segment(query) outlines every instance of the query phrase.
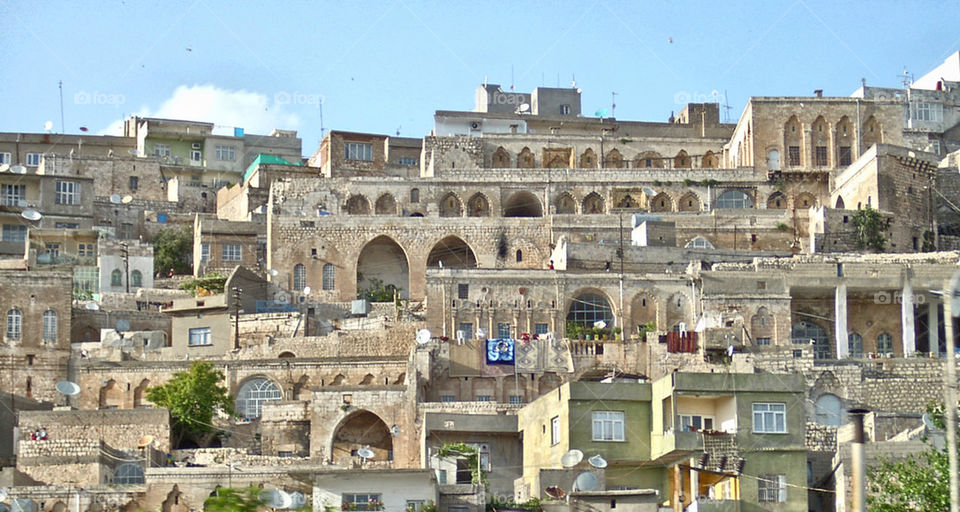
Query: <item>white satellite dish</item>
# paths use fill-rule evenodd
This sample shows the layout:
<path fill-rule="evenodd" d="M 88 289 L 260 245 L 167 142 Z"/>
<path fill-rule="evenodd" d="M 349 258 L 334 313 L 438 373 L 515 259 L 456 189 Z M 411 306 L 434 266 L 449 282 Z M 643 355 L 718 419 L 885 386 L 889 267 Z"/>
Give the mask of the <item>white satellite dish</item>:
<path fill-rule="evenodd" d="M 124 204 L 128 204 L 133 201 L 133 196 L 129 195 L 126 195 L 121 199 L 121 203 Z"/>
<path fill-rule="evenodd" d="M 358 450 L 357 451 L 357 455 L 364 459 L 372 459 L 375 455 L 373 451 L 368 448 L 362 448 Z"/>
<path fill-rule="evenodd" d="M 294 492 L 289 494 L 291 501 L 291 508 L 298 509 L 302 507 L 306 504 L 306 497 L 303 493 L 299 491 Z"/>
<path fill-rule="evenodd" d="M 272 508 L 283 508 L 284 500 L 283 491 L 276 489 L 265 489 L 259 493 L 258 498 L 264 504 Z M 288 500 L 289 496 L 287 496 Z"/>
<path fill-rule="evenodd" d="M 43 215 L 39 211 L 32 209 L 27 209 L 22 212 L 21 215 L 25 219 L 33 221 L 37 221 L 41 219 Z"/>
<path fill-rule="evenodd" d="M 416 340 L 418 344 L 422 345 L 427 343 L 431 340 L 432 334 L 428 329 L 420 329 L 416 335 Z"/>
<path fill-rule="evenodd" d="M 132 155 L 137 155 L 138 153 L 137 149 L 136 148 L 132 148 L 128 150 L 128 153 Z"/>
<path fill-rule="evenodd" d="M 270 276 L 275 276 L 279 275 L 279 271 L 278 271 L 275 269 L 269 269 L 268 272 Z"/>
<path fill-rule="evenodd" d="M 50 132 L 52 130 L 53 126 L 53 122 L 48 120 L 44 124 L 44 129 L 46 132 Z"/>
<path fill-rule="evenodd" d="M 583 459 L 584 455 L 582 451 L 575 449 L 571 449 L 562 455 L 561 460 L 561 465 L 566 468 L 570 468 L 575 466 L 580 463 Z"/>
<path fill-rule="evenodd" d="M 602 320 L 600 320 L 593 323 L 594 327 L 597 328 L 602 329 L 606 328 L 606 322 Z"/>
<path fill-rule="evenodd" d="M 922 418 L 923 423 L 929 430 L 940 430 L 933 421 L 932 415 L 929 413 L 923 413 Z"/>
<path fill-rule="evenodd" d="M 0 172 L 7 172 L 9 169 L 10 171 L 10 165 L 5 163 L 4 164 L 0 164 Z"/>
<path fill-rule="evenodd" d="M 277 508 L 286 509 L 290 508 L 293 502 L 292 498 L 289 493 L 282 490 L 278 490 L 278 495 L 280 499 L 280 504 Z"/>
<path fill-rule="evenodd" d="M 599 481 L 594 473 L 587 471 L 579 474 L 574 481 L 573 488 L 574 491 L 591 491 L 596 490 L 599 485 Z"/>
<path fill-rule="evenodd" d="M 96 311 L 100 309 L 99 305 L 95 302 L 88 302 L 85 307 L 87 310 Z"/>
<path fill-rule="evenodd" d="M 113 195 L 109 196 L 109 201 L 113 204 L 120 204 L 122 200 L 121 196 L 118 194 L 111 194 Z"/>
<path fill-rule="evenodd" d="M 608 467 L 608 462 L 599 454 L 593 456 L 588 459 L 588 463 L 592 466 L 596 468 L 601 469 Z"/>
<path fill-rule="evenodd" d="M 476 337 L 481 340 L 486 339 L 487 331 L 483 328 L 478 328 L 476 332 Z"/>
<path fill-rule="evenodd" d="M 310 286 L 306 286 L 305 288 L 304 286 L 303 293 L 304 295 L 308 295 L 311 293 L 312 289 Z"/>
<path fill-rule="evenodd" d="M 15 174 L 26 174 L 27 170 L 26 166 L 20 165 L 15 165 L 10 167 L 10 171 Z"/>
<path fill-rule="evenodd" d="M 642 192 L 646 195 L 650 197 L 652 197 L 657 195 L 657 191 L 651 187 L 647 186 L 643 186 L 645 187 L 642 187 Z"/>
<path fill-rule="evenodd" d="M 72 396 L 76 395 L 80 393 L 81 389 L 79 385 L 71 381 L 58 381 L 55 386 L 58 392 L 64 395 L 68 396 Z"/>
<path fill-rule="evenodd" d="M 521 103 L 519 106 L 519 111 L 522 112 L 529 112 L 530 110 L 530 105 L 527 103 Z"/>

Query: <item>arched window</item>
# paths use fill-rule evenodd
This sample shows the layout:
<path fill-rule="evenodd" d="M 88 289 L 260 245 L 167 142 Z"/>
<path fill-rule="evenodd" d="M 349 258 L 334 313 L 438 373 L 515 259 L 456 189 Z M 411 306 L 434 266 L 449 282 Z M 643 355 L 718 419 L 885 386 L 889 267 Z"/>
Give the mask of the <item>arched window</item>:
<path fill-rule="evenodd" d="M 322 290 L 335 290 L 335 268 L 333 264 L 328 263 L 323 266 L 322 271 Z"/>
<path fill-rule="evenodd" d="M 56 312 L 52 310 L 49 310 L 43 313 L 43 339 L 48 340 L 55 340 L 57 337 L 57 316 Z"/>
<path fill-rule="evenodd" d="M 893 354 L 893 341 L 892 336 L 886 333 L 883 333 L 878 336 L 877 341 L 877 353 L 884 355 L 889 355 Z"/>
<path fill-rule="evenodd" d="M 298 292 L 302 290 L 306 287 L 306 270 L 305 265 L 301 264 L 297 264 L 294 268 L 293 273 L 293 290 Z"/>
<path fill-rule="evenodd" d="M 857 333 L 851 333 L 848 335 L 848 339 L 849 357 L 863 357 L 863 341 L 862 336 Z"/>
<path fill-rule="evenodd" d="M 736 209 L 753 208 L 753 199 L 746 193 L 739 190 L 727 190 L 718 197 L 716 203 L 715 208 L 720 209 Z"/>
<path fill-rule="evenodd" d="M 840 426 L 842 423 L 843 410 L 842 409 L 842 401 L 837 395 L 827 393 L 821 396 L 815 401 L 815 417 L 818 424 L 830 426 Z"/>
<path fill-rule="evenodd" d="M 595 293 L 584 293 L 575 297 L 571 303 L 567 319 L 568 322 L 574 322 L 586 327 L 592 328 L 597 321 L 604 321 L 608 326 L 612 326 L 613 315 L 613 311 L 608 301 L 602 295 Z"/>
<path fill-rule="evenodd" d="M 767 162 L 768 164 L 768 170 L 780 170 L 780 153 L 777 149 L 773 149 L 768 152 Z"/>
<path fill-rule="evenodd" d="M 703 237 L 697 236 L 685 245 L 686 248 L 714 249 L 713 244 Z"/>
<path fill-rule="evenodd" d="M 794 344 L 809 344 L 812 342 L 814 346 L 814 355 L 816 359 L 826 359 L 830 357 L 831 351 L 829 337 L 824 329 L 816 323 L 805 321 L 800 321 L 793 325 L 791 337 Z"/>
<path fill-rule="evenodd" d="M 262 403 L 270 401 L 278 401 L 282 399 L 282 393 L 279 387 L 271 381 L 265 378 L 255 378 L 249 380 L 243 384 L 237 393 L 236 406 L 236 411 L 242 418 L 249 419 L 259 418 L 262 413 Z"/>
<path fill-rule="evenodd" d="M 7 314 L 7 322 L 6 337 L 9 339 L 20 339 L 22 332 L 22 313 L 17 309 L 10 309 Z"/>
<path fill-rule="evenodd" d="M 410 190 L 410 202 L 413 203 L 419 203 L 420 199 L 420 192 L 418 188 L 414 188 Z"/>
<path fill-rule="evenodd" d="M 136 463 L 127 462 L 117 466 L 114 473 L 113 484 L 145 484 L 145 479 L 144 472 L 141 466 Z"/>
<path fill-rule="evenodd" d="M 115 269 L 111 274 L 111 286 L 122 286 L 122 273 L 120 269 Z"/>
<path fill-rule="evenodd" d="M 516 262 L 522 262 L 523 260 L 522 250 L 518 249 L 516 251 Z"/>
<path fill-rule="evenodd" d="M 131 286 L 136 287 L 142 287 L 142 274 L 139 270 L 135 270 L 131 272 L 130 277 L 131 283 L 130 281 Z"/>

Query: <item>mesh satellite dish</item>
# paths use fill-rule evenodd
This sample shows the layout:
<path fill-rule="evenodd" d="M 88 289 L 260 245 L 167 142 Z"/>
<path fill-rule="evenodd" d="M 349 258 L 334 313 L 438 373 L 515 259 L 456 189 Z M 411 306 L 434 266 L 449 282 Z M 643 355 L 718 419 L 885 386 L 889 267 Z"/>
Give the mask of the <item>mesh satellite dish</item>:
<path fill-rule="evenodd" d="M 48 120 L 44 124 L 44 129 L 46 132 L 50 132 L 52 130 L 53 126 L 53 122 Z"/>
<path fill-rule="evenodd" d="M 416 339 L 417 343 L 421 345 L 425 344 L 429 342 L 432 336 L 431 332 L 427 329 L 421 329 L 417 332 Z"/>
<path fill-rule="evenodd" d="M 521 103 L 518 110 L 521 112 L 529 112 L 530 110 L 530 105 L 527 103 Z"/>
<path fill-rule="evenodd" d="M 10 171 L 15 174 L 26 174 L 27 170 L 26 166 L 20 165 L 15 165 L 10 167 Z"/>
<path fill-rule="evenodd" d="M 86 310 L 96 311 L 100 309 L 99 305 L 95 302 L 90 302 L 85 305 Z"/>
<path fill-rule="evenodd" d="M 368 448 L 362 448 L 358 450 L 357 451 L 357 455 L 364 459 L 372 459 L 375 455 L 373 451 Z"/>
<path fill-rule="evenodd" d="M 599 482 L 596 476 L 593 472 L 586 471 L 579 474 L 574 481 L 573 488 L 574 491 L 584 491 L 589 492 L 597 489 L 599 485 Z"/>
<path fill-rule="evenodd" d="M 576 449 L 572 449 L 563 454 L 561 458 L 561 465 L 566 468 L 570 468 L 575 466 L 580 463 L 583 459 L 584 455 L 582 451 Z"/>
<path fill-rule="evenodd" d="M 68 396 L 72 396 L 76 395 L 80 393 L 81 389 L 79 385 L 71 381 L 58 381 L 55 386 L 58 392 L 64 395 Z"/>
<path fill-rule="evenodd" d="M 291 501 L 291 508 L 298 509 L 302 507 L 306 504 L 306 497 L 303 493 L 299 491 L 294 492 L 289 494 Z"/>
<path fill-rule="evenodd" d="M 545 488 L 545 493 L 552 498 L 558 500 L 563 500 L 566 496 L 566 492 L 561 488 L 557 486 L 549 486 Z"/>
<path fill-rule="evenodd" d="M 593 456 L 588 459 L 588 463 L 592 466 L 598 469 L 602 469 L 608 467 L 608 462 L 599 454 Z"/>
<path fill-rule="evenodd" d="M 280 505 L 274 508 L 290 509 L 293 501 L 289 493 L 282 490 L 278 490 L 278 495 L 280 499 Z"/>
<path fill-rule="evenodd" d="M 133 201 L 133 196 L 129 195 L 126 195 L 121 199 L 121 203 L 124 204 L 128 204 Z"/>
<path fill-rule="evenodd" d="M 656 190 L 651 187 L 647 186 L 643 186 L 645 187 L 642 187 L 642 192 L 646 195 L 650 197 L 653 197 L 657 195 L 657 194 Z"/>
<path fill-rule="evenodd" d="M 37 221 L 41 219 L 43 215 L 39 211 L 32 209 L 27 209 L 22 212 L 21 215 L 23 218 L 32 221 Z"/>
<path fill-rule="evenodd" d="M 109 201 L 113 204 L 121 204 L 122 199 L 120 195 L 118 194 L 111 194 L 113 195 L 109 196 Z"/>
<path fill-rule="evenodd" d="M 138 443 L 138 447 L 143 448 L 150 446 L 155 441 L 155 437 L 151 435 L 145 435 L 139 439 Z"/>

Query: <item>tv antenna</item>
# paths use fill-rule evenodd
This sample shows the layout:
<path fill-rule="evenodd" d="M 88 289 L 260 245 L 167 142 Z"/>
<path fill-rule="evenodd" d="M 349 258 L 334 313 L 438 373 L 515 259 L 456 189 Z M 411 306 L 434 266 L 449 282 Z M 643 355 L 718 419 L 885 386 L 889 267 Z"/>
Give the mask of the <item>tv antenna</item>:
<path fill-rule="evenodd" d="M 63 99 L 63 95 L 62 80 L 58 81 L 60 103 L 61 125 L 61 133 L 64 133 L 65 129 L 64 116 Z"/>
<path fill-rule="evenodd" d="M 914 75 L 908 71 L 905 66 L 902 73 L 899 77 L 901 78 L 901 82 L 904 88 L 908 88 L 912 84 L 914 80 Z"/>
<path fill-rule="evenodd" d="M 618 93 L 614 92 L 611 92 L 612 99 L 611 110 L 611 117 L 615 117 L 615 109 L 616 107 L 615 98 Z"/>
<path fill-rule="evenodd" d="M 724 123 L 730 123 L 730 112 L 732 109 L 728 102 L 727 90 L 725 89 L 724 91 L 722 107 L 724 111 Z"/>

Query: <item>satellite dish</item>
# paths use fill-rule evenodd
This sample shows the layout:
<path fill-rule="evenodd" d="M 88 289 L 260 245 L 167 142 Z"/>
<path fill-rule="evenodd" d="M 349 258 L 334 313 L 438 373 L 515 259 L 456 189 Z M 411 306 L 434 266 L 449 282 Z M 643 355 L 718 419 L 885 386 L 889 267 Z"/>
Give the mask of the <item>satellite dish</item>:
<path fill-rule="evenodd" d="M 575 466 L 580 463 L 583 459 L 584 455 L 582 451 L 576 449 L 572 449 L 563 454 L 561 458 L 561 465 L 566 468 L 570 468 Z"/>
<path fill-rule="evenodd" d="M 606 326 L 607 325 L 605 321 L 601 320 L 594 322 L 594 324 L 593 324 L 595 328 L 604 329 Z"/>
<path fill-rule="evenodd" d="M 291 508 L 298 509 L 302 507 L 306 504 L 306 497 L 303 493 L 299 491 L 294 492 L 289 494 L 291 501 Z"/>
<path fill-rule="evenodd" d="M 259 493 L 258 498 L 264 504 L 272 508 L 283 508 L 284 501 L 284 497 L 281 490 L 277 489 L 265 489 Z M 289 496 L 287 496 L 288 500 Z"/>
<path fill-rule="evenodd" d="M 87 310 L 96 311 L 100 309 L 99 305 L 95 302 L 90 302 L 85 305 Z"/>
<path fill-rule="evenodd" d="M 280 505 L 275 508 L 287 509 L 291 507 L 293 501 L 290 494 L 282 490 L 278 490 L 278 495 L 280 499 Z"/>
<path fill-rule="evenodd" d="M 642 187 L 642 192 L 646 195 L 650 197 L 653 197 L 657 195 L 657 191 L 651 187 L 647 186 L 643 186 L 645 187 Z"/>
<path fill-rule="evenodd" d="M 44 124 L 44 129 L 46 132 L 50 132 L 52 130 L 53 126 L 53 122 L 48 120 Z"/>
<path fill-rule="evenodd" d="M 22 212 L 21 215 L 25 219 L 33 221 L 37 221 L 41 219 L 43 215 L 39 211 L 32 209 L 27 209 Z"/>
<path fill-rule="evenodd" d="M 155 441 L 155 437 L 151 435 L 145 435 L 139 439 L 138 443 L 138 447 L 143 448 L 151 445 Z"/>
<path fill-rule="evenodd" d="M 558 500 L 563 500 L 566 496 L 566 492 L 561 488 L 557 486 L 549 486 L 545 488 L 545 493 L 552 498 Z"/>
<path fill-rule="evenodd" d="M 10 165 L 5 163 L 4 164 L 0 164 L 0 172 L 6 172 L 10 170 Z"/>
<path fill-rule="evenodd" d="M 361 458 L 366 459 L 372 459 L 375 455 L 373 451 L 368 448 L 362 448 L 358 450 L 357 449 L 357 453 Z"/>
<path fill-rule="evenodd" d="M 121 319 L 116 322 L 115 330 L 119 332 L 128 331 L 130 330 L 130 324 L 129 320 L 125 319 Z"/>
<path fill-rule="evenodd" d="M 26 166 L 20 165 L 15 165 L 10 167 L 10 171 L 15 174 L 26 174 L 27 170 Z"/>
<path fill-rule="evenodd" d="M 428 343 L 431 339 L 432 335 L 428 329 L 421 329 L 417 332 L 416 339 L 417 343 L 421 345 Z"/>
<path fill-rule="evenodd" d="M 486 330 L 482 328 L 478 328 L 476 332 L 476 335 L 478 339 L 485 339 L 487 334 Z"/>
<path fill-rule="evenodd" d="M 929 413 L 923 413 L 922 418 L 923 423 L 929 430 L 940 430 L 933 421 L 933 416 Z"/>
<path fill-rule="evenodd" d="M 310 294 L 312 290 L 310 286 L 306 286 L 305 288 L 304 286 L 303 293 L 304 295 L 308 295 Z"/>
<path fill-rule="evenodd" d="M 1 488 L 0 489 L 0 501 L 5 501 L 8 495 L 6 490 Z"/>
<path fill-rule="evenodd" d="M 527 103 L 521 103 L 519 106 L 519 111 L 522 112 L 528 112 L 530 109 L 530 105 Z"/>
<path fill-rule="evenodd" d="M 68 396 L 72 396 L 76 395 L 80 393 L 81 389 L 79 385 L 71 381 L 61 381 L 56 383 L 55 388 L 56 386 L 57 391 L 64 395 Z"/>
<path fill-rule="evenodd" d="M 592 466 L 598 469 L 602 469 L 608 467 L 608 462 L 600 455 L 598 454 L 593 456 L 588 459 L 588 463 Z"/>
<path fill-rule="evenodd" d="M 118 194 L 111 194 L 113 195 L 109 196 L 109 201 L 113 204 L 120 204 L 122 200 L 121 196 Z"/>
<path fill-rule="evenodd" d="M 133 200 L 133 196 L 129 195 L 125 195 L 121 200 L 121 203 L 125 204 L 129 204 Z"/>
<path fill-rule="evenodd" d="M 275 269 L 269 269 L 268 272 L 270 276 L 277 276 L 279 273 L 280 272 Z"/>
<path fill-rule="evenodd" d="M 595 474 L 589 471 L 579 473 L 574 482 L 573 487 L 573 491 L 591 491 L 596 490 L 599 485 L 599 482 Z"/>

